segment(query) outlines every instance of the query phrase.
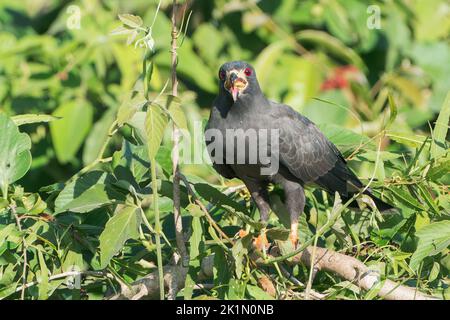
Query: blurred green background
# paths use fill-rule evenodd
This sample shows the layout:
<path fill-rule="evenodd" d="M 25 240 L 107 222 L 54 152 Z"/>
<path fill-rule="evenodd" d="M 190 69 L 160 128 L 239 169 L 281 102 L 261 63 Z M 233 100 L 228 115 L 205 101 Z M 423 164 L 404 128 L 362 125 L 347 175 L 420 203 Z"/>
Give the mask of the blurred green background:
<path fill-rule="evenodd" d="M 217 70 L 223 62 L 231 60 L 247 60 L 255 66 L 261 86 L 269 98 L 289 104 L 333 134 L 333 125 L 343 126 L 354 132 L 372 136 L 379 132 L 388 117 L 387 96 L 390 91 L 398 104 L 398 114 L 394 129 L 382 148 L 406 151 L 406 145 L 394 145 L 397 137 L 420 141 L 430 133 L 450 86 L 449 3 L 443 0 L 409 0 L 373 1 L 339 0 L 306 1 L 291 0 L 277 1 L 271 0 L 253 1 L 197 0 L 188 2 L 180 1 L 178 21 L 192 11 L 186 35 L 180 48 L 178 69 L 181 98 L 191 126 L 193 121 L 206 118 L 217 90 Z M 49 125 L 43 124 L 27 126 L 25 130 L 32 136 L 33 169 L 19 182 L 29 191 L 36 191 L 44 185 L 65 181 L 86 164 L 94 160 L 107 136 L 107 131 L 127 93 L 133 88 L 140 74 L 143 49 L 126 43 L 126 38 L 109 34 L 122 23 L 116 18 L 119 13 L 131 13 L 143 17 L 145 25 L 151 25 L 158 1 L 100 1 L 2 0 L 0 6 L 0 109 L 10 115 L 28 113 L 53 114 L 64 118 Z M 151 85 L 155 95 L 161 90 L 170 73 L 170 23 L 171 1 L 162 1 L 161 10 L 153 27 L 156 54 L 154 72 Z M 183 171 L 210 180 L 218 179 L 216 174 L 208 165 L 184 167 Z M 368 176 L 372 163 L 358 168 L 360 176 Z M 119 150 L 121 141 L 117 139 L 115 147 Z M 379 12 L 381 21 L 376 21 Z"/>

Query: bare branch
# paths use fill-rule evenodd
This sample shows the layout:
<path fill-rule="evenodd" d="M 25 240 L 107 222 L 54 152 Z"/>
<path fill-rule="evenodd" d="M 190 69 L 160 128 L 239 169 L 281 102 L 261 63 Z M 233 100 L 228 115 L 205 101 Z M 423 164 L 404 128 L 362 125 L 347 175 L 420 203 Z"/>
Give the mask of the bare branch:
<path fill-rule="evenodd" d="M 179 160 L 179 149 L 180 131 L 174 122 L 173 124 L 173 133 L 172 131 L 173 145 L 172 159 L 173 167 L 173 206 L 175 230 L 176 240 L 178 252 L 175 252 L 173 256 L 175 265 L 180 263 L 183 265 L 188 261 L 188 257 L 186 247 L 184 242 L 182 221 L 180 205 L 180 183 Z M 176 70 L 177 66 L 177 43 L 178 33 L 176 23 L 177 0 L 173 0 L 172 13 L 171 20 L 172 24 L 171 41 L 171 69 L 172 91 L 172 96 L 178 96 L 178 82 Z M 172 279 L 169 288 L 169 299 L 174 299 L 178 290 L 178 273 L 173 271 Z M 184 277 L 182 277 L 183 281 L 184 283 Z"/>
<path fill-rule="evenodd" d="M 361 289 L 367 291 L 380 283 L 380 279 L 379 275 L 371 270 L 360 261 L 352 257 L 324 248 L 316 247 L 314 267 L 320 270 L 331 272 L 346 280 L 356 283 Z M 131 286 L 131 290 L 123 291 L 116 295 L 106 298 L 109 299 L 130 299 L 137 297 L 141 299 L 156 299 L 158 296 L 158 275 L 156 271 L 137 281 Z M 413 288 L 402 285 L 390 280 L 385 280 L 377 294 L 380 297 L 387 300 L 439 300 L 436 298 L 422 293 Z M 167 266 L 164 271 L 164 284 L 168 288 L 174 274 L 176 274 L 179 288 L 183 286 L 188 269 L 181 266 Z M 213 276 L 213 272 L 214 256 L 209 256 L 202 260 L 200 273 L 197 280 L 200 281 L 208 279 Z M 288 263 L 294 265 L 298 264 L 311 265 L 311 259 L 314 248 L 310 246 L 290 259 Z M 273 256 L 280 256 L 280 248 L 276 246 L 269 253 Z M 325 295 L 311 291 L 312 298 L 326 299 Z M 258 255 L 253 255 L 253 258 L 257 264 L 264 265 L 264 261 Z M 304 294 L 299 297 L 306 298 Z"/>

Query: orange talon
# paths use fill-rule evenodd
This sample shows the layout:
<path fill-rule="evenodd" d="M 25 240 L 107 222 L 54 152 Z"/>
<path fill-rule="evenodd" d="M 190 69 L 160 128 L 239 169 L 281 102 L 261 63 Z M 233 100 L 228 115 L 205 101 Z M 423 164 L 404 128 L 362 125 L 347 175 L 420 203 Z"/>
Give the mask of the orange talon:
<path fill-rule="evenodd" d="M 298 225 L 297 223 L 293 223 L 291 226 L 291 230 L 289 236 L 289 238 L 295 250 L 297 248 L 298 240 Z"/>
<path fill-rule="evenodd" d="M 240 229 L 238 233 L 239 237 L 242 238 L 246 236 L 247 234 L 248 236 L 248 232 L 246 230 L 242 229 Z"/>
<path fill-rule="evenodd" d="M 268 249 L 270 245 L 267 239 L 265 232 L 263 233 L 262 233 L 254 240 L 254 244 L 257 249 L 262 251 L 264 248 L 267 249 Z"/>

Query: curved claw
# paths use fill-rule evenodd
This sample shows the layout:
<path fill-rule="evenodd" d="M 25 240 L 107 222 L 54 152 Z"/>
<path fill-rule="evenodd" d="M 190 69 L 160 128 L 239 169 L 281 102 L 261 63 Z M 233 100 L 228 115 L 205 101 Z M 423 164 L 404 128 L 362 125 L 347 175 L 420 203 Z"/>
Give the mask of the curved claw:
<path fill-rule="evenodd" d="M 240 229 L 238 233 L 239 237 L 242 238 L 244 238 L 247 234 L 248 236 L 248 231 L 244 230 L 245 229 Z"/>
<path fill-rule="evenodd" d="M 270 245 L 267 239 L 266 235 L 265 230 L 262 230 L 259 236 L 254 240 L 254 244 L 257 249 L 263 251 L 264 251 L 270 247 Z"/>
<path fill-rule="evenodd" d="M 294 250 L 297 249 L 298 241 L 298 225 L 297 223 L 293 223 L 291 226 L 290 235 L 289 233 L 289 238 L 294 248 Z"/>

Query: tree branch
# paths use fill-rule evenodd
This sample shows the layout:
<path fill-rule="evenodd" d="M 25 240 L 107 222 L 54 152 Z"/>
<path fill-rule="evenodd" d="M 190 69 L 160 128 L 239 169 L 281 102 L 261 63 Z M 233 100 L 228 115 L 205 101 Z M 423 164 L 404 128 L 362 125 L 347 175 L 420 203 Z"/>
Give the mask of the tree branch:
<path fill-rule="evenodd" d="M 324 248 L 316 247 L 314 267 L 320 270 L 331 272 L 344 279 L 356 284 L 363 290 L 367 291 L 371 289 L 376 285 L 380 284 L 380 278 L 378 274 L 370 269 L 360 261 L 352 257 Z M 120 300 L 125 299 L 156 299 L 158 296 L 159 285 L 157 272 L 153 272 L 132 284 L 130 289 L 123 290 L 119 293 L 106 299 Z M 386 280 L 382 283 L 377 295 L 381 298 L 388 300 L 439 300 L 438 298 L 421 293 L 414 288 L 402 285 L 390 280 Z M 169 266 L 164 269 L 164 283 L 168 288 L 175 274 L 178 287 L 183 287 L 188 268 L 180 266 Z M 314 248 L 310 246 L 303 251 L 293 256 L 290 260 L 286 262 L 292 265 L 303 264 L 307 266 L 311 266 L 311 259 Z M 202 260 L 201 269 L 197 281 L 207 280 L 213 276 L 213 272 L 214 256 L 208 256 Z M 270 255 L 275 257 L 281 254 L 280 247 L 276 246 L 270 250 Z M 265 265 L 264 260 L 258 255 L 254 254 L 252 258 L 259 265 Z M 327 296 L 319 294 L 324 300 Z"/>
<path fill-rule="evenodd" d="M 173 256 L 175 265 L 180 264 L 184 265 L 188 262 L 188 257 L 184 241 L 182 221 L 180 205 L 180 183 L 179 160 L 179 149 L 180 131 L 174 121 L 172 134 L 173 140 L 173 150 L 172 154 L 173 172 L 173 207 L 175 231 L 177 250 Z M 177 1 L 173 0 L 172 13 L 171 20 L 172 24 L 171 41 L 171 70 L 172 92 L 173 97 L 178 95 L 178 82 L 176 69 L 177 67 L 177 44 L 178 32 L 176 24 L 176 17 Z M 174 272 L 172 276 L 172 281 L 169 287 L 169 299 L 175 299 L 175 297 L 179 287 L 178 285 L 177 272 Z"/>

